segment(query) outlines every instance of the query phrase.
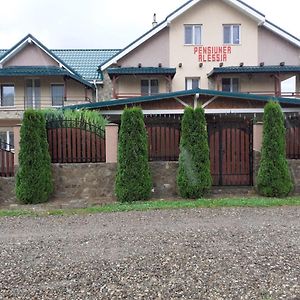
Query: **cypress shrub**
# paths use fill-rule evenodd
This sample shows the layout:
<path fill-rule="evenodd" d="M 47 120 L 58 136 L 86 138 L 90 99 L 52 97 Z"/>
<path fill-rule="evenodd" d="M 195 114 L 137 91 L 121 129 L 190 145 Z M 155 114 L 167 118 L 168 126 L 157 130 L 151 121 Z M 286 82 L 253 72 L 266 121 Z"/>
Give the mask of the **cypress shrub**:
<path fill-rule="evenodd" d="M 257 179 L 257 190 L 261 195 L 269 197 L 281 197 L 286 196 L 293 190 L 293 184 L 286 159 L 285 142 L 285 134 L 284 117 L 280 105 L 276 102 L 269 102 L 265 107 L 263 120 L 264 124 L 263 129 L 263 140 L 261 158 Z"/>
<path fill-rule="evenodd" d="M 20 141 L 19 168 L 16 177 L 16 194 L 19 201 L 25 204 L 32 204 L 46 202 L 53 190 L 53 186 L 51 168 L 51 161 L 48 148 L 45 119 L 42 111 L 30 110 L 25 111 L 20 133 Z"/>
<path fill-rule="evenodd" d="M 151 180 L 149 164 L 148 163 L 148 141 L 145 127 L 143 114 L 141 108 L 134 108 L 128 109 L 126 108 L 123 113 L 121 119 L 121 125 L 119 135 L 118 157 L 118 161 L 115 190 L 118 201 L 123 202 L 140 201 L 148 199 L 150 196 L 152 184 Z"/>
<path fill-rule="evenodd" d="M 212 181 L 210 171 L 210 166 L 209 153 L 208 138 L 206 126 L 205 114 L 203 109 L 199 107 L 194 110 L 191 107 L 187 107 L 184 112 L 181 127 L 180 153 L 179 160 L 179 167 L 177 177 L 177 183 L 180 195 L 185 198 L 200 198 L 211 189 Z"/>

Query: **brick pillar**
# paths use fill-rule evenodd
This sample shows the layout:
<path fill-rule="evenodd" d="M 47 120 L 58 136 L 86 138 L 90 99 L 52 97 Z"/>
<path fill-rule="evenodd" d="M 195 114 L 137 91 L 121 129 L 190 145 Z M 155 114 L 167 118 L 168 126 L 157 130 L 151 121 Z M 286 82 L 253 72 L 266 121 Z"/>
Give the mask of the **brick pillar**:
<path fill-rule="evenodd" d="M 19 163 L 19 159 L 20 143 L 20 132 L 21 124 L 17 124 L 13 129 L 14 135 L 14 153 L 15 151 L 14 160 L 14 164 L 15 168 L 18 167 Z"/>
<path fill-rule="evenodd" d="M 262 143 L 263 139 L 263 123 L 261 122 L 259 122 L 253 125 L 253 171 L 253 178 L 254 186 L 256 183 L 256 178 L 258 173 L 260 160 L 261 156 Z"/>
<path fill-rule="evenodd" d="M 106 147 L 106 163 L 116 163 L 117 161 L 118 140 L 118 124 L 110 123 L 112 124 L 108 124 L 105 129 Z"/>
<path fill-rule="evenodd" d="M 263 133 L 263 123 L 261 122 L 259 122 L 253 125 L 253 150 L 257 152 L 261 152 L 262 145 Z"/>

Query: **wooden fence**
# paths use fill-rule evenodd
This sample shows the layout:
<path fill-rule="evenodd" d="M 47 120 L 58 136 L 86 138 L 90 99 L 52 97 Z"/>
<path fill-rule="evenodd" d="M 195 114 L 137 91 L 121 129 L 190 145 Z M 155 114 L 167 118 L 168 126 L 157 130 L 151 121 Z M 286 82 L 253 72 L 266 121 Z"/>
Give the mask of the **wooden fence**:
<path fill-rule="evenodd" d="M 13 177 L 14 175 L 14 157 L 13 146 L 4 142 L 0 141 L 0 177 Z"/>
<path fill-rule="evenodd" d="M 88 123 L 71 120 L 47 121 L 47 132 L 50 156 L 51 156 L 52 163 L 88 163 L 105 162 L 106 159 L 105 154 L 105 132 L 100 128 Z"/>

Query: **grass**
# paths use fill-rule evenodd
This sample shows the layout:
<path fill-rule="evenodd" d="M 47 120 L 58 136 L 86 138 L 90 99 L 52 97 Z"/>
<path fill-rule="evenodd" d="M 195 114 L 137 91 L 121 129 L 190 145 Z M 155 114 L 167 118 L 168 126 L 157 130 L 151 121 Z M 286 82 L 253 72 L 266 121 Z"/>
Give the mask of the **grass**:
<path fill-rule="evenodd" d="M 0 210 L 0 217 L 39 216 L 45 216 L 49 215 L 56 216 L 65 216 L 79 214 L 109 213 L 116 212 L 141 211 L 155 210 L 172 209 L 210 208 L 231 207 L 268 207 L 291 206 L 296 206 L 300 205 L 300 197 L 278 198 L 263 198 L 259 197 L 255 198 L 235 198 L 213 199 L 186 200 L 170 201 L 161 200 L 155 201 L 124 203 L 116 203 L 90 207 L 79 209 L 55 209 L 36 212 L 28 209 L 14 210 Z"/>

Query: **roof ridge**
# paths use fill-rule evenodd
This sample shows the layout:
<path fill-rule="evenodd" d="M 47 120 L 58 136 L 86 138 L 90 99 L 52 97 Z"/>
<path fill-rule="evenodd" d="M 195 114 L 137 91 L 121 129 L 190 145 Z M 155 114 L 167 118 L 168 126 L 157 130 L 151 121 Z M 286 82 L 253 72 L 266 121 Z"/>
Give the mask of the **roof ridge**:
<path fill-rule="evenodd" d="M 102 49 L 98 48 L 100 49 L 88 48 L 68 48 L 64 49 L 49 49 L 52 51 L 119 51 L 123 49 L 111 49 L 113 48 L 107 49 Z"/>

